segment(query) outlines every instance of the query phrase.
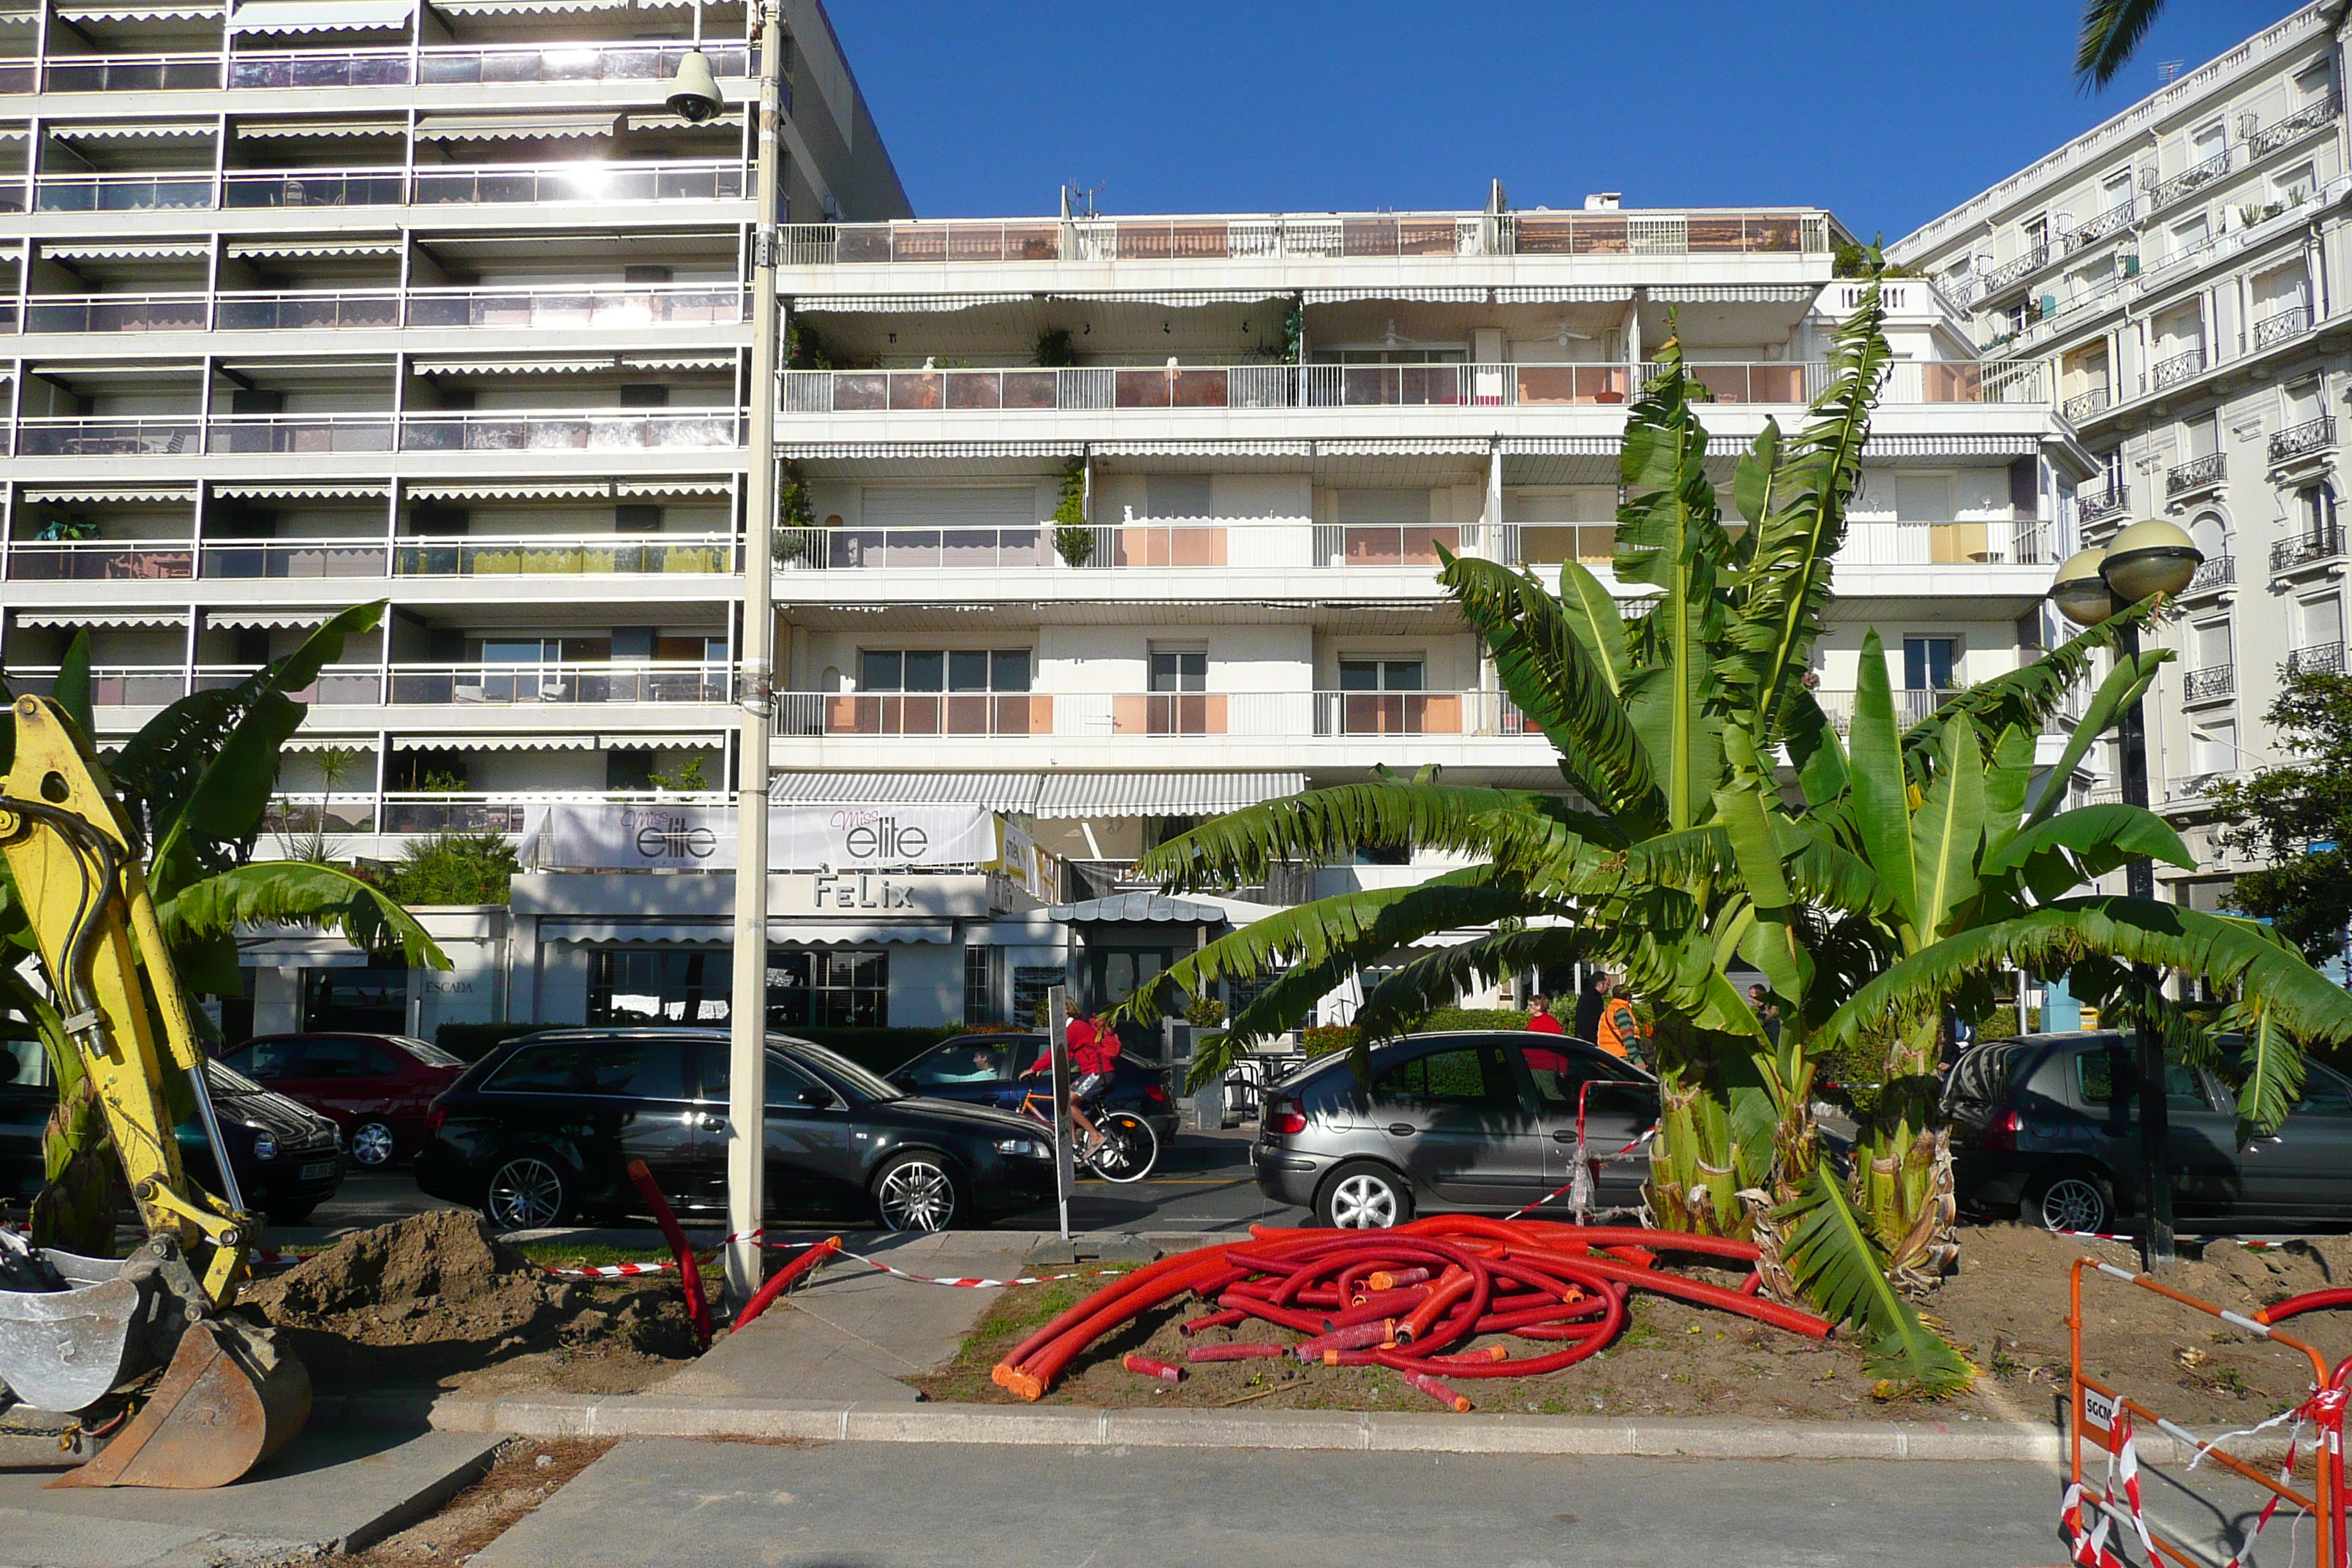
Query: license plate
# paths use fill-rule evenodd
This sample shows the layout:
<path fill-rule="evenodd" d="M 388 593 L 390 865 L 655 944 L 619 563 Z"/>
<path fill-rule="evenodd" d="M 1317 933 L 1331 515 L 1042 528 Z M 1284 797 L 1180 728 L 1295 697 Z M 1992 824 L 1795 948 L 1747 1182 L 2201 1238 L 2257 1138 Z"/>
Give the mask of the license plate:
<path fill-rule="evenodd" d="M 297 1180 L 304 1182 L 321 1180 L 334 1173 L 338 1164 L 334 1160 L 301 1165 L 297 1171 Z"/>

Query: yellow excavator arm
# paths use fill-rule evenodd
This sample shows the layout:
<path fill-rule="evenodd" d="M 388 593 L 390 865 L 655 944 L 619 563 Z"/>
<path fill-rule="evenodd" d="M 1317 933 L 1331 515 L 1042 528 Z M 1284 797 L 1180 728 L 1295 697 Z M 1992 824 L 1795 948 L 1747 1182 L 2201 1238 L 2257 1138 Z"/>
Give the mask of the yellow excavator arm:
<path fill-rule="evenodd" d="M 70 1415 L 116 1403 L 135 1413 L 100 1454 L 65 1479 L 68 1484 L 217 1485 L 235 1479 L 299 1431 L 310 1404 L 308 1374 L 268 1331 L 231 1312 L 259 1227 L 244 1208 L 205 1080 L 205 1065 L 148 890 L 136 839 L 81 736 L 53 702 L 28 695 L 14 701 L 15 761 L 0 788 L 0 844 L 67 1034 L 93 1085 L 149 1238 L 124 1264 L 51 1251 L 0 1250 L 0 1417 L 11 1401 Z M 193 1101 L 226 1194 L 216 1197 L 189 1182 L 174 1133 L 175 1085 Z M 151 1390 L 140 1386 L 159 1365 L 164 1375 Z"/>

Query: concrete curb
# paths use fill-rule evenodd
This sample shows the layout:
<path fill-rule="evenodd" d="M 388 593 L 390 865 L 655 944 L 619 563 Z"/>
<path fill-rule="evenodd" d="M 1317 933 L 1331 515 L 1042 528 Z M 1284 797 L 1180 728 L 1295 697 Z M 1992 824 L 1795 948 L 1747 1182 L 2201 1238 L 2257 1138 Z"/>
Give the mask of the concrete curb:
<path fill-rule="evenodd" d="M 1578 1417 L 1305 1411 L 1170 1410 L 936 1404 L 890 1407 L 818 1402 L 711 1399 L 686 1402 L 656 1394 L 611 1397 L 552 1395 L 504 1400 L 444 1396 L 432 1408 L 436 1429 L 547 1436 L 669 1437 L 1174 1448 L 1202 1447 L 1738 1458 L 1858 1458 L 2056 1464 L 2063 1459 L 2063 1438 L 2055 1429 L 2020 1425 L 1933 1422 L 1764 1423 L 1634 1422 Z M 2171 1440 L 2152 1435 L 2140 1445 L 2147 1463 L 2172 1463 Z"/>

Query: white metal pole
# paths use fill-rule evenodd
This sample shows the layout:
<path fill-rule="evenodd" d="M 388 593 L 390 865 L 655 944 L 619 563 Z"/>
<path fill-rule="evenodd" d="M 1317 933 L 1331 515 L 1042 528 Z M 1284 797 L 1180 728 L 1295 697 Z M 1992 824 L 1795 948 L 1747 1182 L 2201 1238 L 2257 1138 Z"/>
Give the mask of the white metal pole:
<path fill-rule="evenodd" d="M 772 532 L 776 510 L 773 439 L 779 313 L 776 278 L 782 34 L 780 0 L 765 0 L 762 10 L 756 166 L 758 225 L 753 258 L 753 331 L 750 395 L 750 469 L 745 518 L 743 621 L 740 664 L 737 826 L 727 1171 L 730 1243 L 726 1249 L 725 1274 L 729 1301 L 740 1305 L 762 1284 L 762 1252 L 758 1233 L 763 1222 L 768 830 L 772 620 Z"/>
<path fill-rule="evenodd" d="M 1069 1203 L 1074 1185 L 1074 1127 L 1070 1112 L 1072 1070 L 1067 1046 L 1068 991 L 1066 984 L 1049 988 L 1046 1023 L 1051 1060 L 1050 1081 L 1054 1103 L 1053 1127 L 1060 1237 L 1066 1243 L 1070 1238 Z"/>

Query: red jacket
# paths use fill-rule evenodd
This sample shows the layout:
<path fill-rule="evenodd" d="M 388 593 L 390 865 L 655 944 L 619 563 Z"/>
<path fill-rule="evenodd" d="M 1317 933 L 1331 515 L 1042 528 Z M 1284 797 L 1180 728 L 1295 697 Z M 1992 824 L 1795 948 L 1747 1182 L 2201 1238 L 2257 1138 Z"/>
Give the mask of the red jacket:
<path fill-rule="evenodd" d="M 1079 1076 L 1111 1072 L 1115 1068 L 1119 1054 L 1116 1035 L 1107 1035 L 1086 1019 L 1071 1018 L 1065 1030 L 1073 1074 Z M 1032 1074 L 1050 1069 L 1052 1055 L 1049 1047 L 1030 1068 Z"/>
<path fill-rule="evenodd" d="M 1554 1035 L 1564 1035 L 1566 1030 L 1559 1019 L 1548 1012 L 1531 1014 L 1526 1027 L 1527 1031 Z"/>

